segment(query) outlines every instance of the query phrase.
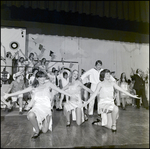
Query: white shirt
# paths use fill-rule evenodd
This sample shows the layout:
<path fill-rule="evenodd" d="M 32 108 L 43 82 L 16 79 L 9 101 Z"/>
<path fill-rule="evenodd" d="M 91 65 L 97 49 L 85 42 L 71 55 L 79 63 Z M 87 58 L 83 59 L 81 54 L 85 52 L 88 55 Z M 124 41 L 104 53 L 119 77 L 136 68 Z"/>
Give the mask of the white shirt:
<path fill-rule="evenodd" d="M 81 77 L 82 81 L 83 80 L 87 77 L 89 76 L 89 81 L 93 84 L 98 84 L 100 81 L 101 83 L 100 78 L 100 72 L 105 69 L 100 69 L 99 71 L 94 68 L 93 68 L 89 70 L 84 73 Z M 117 81 L 111 76 L 110 74 L 110 79 L 113 81 Z"/>
<path fill-rule="evenodd" d="M 84 73 L 81 77 L 82 80 L 86 79 L 85 78 L 89 76 L 89 82 L 90 82 L 94 84 L 98 84 L 100 81 L 99 76 L 100 78 L 100 72 L 104 69 L 100 69 L 99 71 L 94 68 L 93 68 L 89 70 Z"/>

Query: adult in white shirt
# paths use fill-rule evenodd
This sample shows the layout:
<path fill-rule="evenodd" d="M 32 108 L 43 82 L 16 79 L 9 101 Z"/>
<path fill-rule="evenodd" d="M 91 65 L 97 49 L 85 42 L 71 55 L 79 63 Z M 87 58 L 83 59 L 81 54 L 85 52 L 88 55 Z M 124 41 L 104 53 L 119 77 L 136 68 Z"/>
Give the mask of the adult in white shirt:
<path fill-rule="evenodd" d="M 90 69 L 91 70 L 86 71 L 81 77 L 82 82 L 86 77 L 89 77 L 89 80 L 91 84 L 91 90 L 94 92 L 96 89 L 97 85 L 100 81 L 100 72 L 104 69 L 100 68 L 102 67 L 102 62 L 101 60 L 97 60 L 95 63 L 95 67 Z M 93 115 L 94 110 L 94 106 L 95 100 L 92 100 L 89 104 L 88 110 L 88 114 L 91 115 Z M 99 100 L 99 95 L 97 95 L 97 100 L 99 103 L 100 98 Z M 111 76 L 111 78 L 114 82 L 116 80 Z M 98 108 L 97 111 L 99 111 Z M 90 96 L 92 95 L 91 93 Z"/>

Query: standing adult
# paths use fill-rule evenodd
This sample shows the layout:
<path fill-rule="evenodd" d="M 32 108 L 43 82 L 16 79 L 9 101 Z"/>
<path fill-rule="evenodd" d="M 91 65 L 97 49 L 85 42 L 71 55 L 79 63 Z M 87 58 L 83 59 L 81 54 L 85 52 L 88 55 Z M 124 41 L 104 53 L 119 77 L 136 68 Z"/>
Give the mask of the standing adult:
<path fill-rule="evenodd" d="M 133 88 L 134 89 L 136 90 L 136 95 L 137 93 L 138 97 L 141 97 L 143 106 L 144 108 L 149 109 L 148 102 L 146 98 L 145 91 L 145 83 L 141 75 L 142 75 L 142 71 L 139 69 L 137 69 L 136 72 L 137 73 L 132 76 L 135 82 Z M 138 100 L 136 100 L 136 104 L 138 109 L 140 108 L 140 101 Z"/>
<path fill-rule="evenodd" d="M 83 82 L 85 78 L 88 77 L 89 77 L 89 80 L 91 84 L 91 90 L 94 92 L 97 86 L 97 84 L 101 81 L 99 80 L 100 72 L 104 69 L 100 68 L 102 67 L 102 62 L 101 60 L 97 60 L 95 63 L 95 67 L 89 70 L 84 73 L 83 74 L 81 77 L 81 78 Z M 94 100 L 89 103 L 88 112 L 89 115 L 93 115 L 94 110 L 94 106 L 95 100 Z M 111 76 L 111 78 L 114 82 L 116 80 Z M 99 94 L 97 97 L 97 101 L 99 102 Z M 91 93 L 90 97 L 92 95 Z M 99 111 L 98 108 L 97 110 Z"/>

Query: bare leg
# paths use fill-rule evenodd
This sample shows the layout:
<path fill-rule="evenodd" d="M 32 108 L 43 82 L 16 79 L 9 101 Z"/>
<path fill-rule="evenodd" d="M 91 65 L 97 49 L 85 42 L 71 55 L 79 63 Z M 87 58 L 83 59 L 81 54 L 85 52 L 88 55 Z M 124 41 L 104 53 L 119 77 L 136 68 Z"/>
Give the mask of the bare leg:
<path fill-rule="evenodd" d="M 64 98 L 64 94 L 61 94 L 60 103 L 59 104 L 59 108 L 62 109 L 62 102 Z"/>
<path fill-rule="evenodd" d="M 122 97 L 122 105 L 124 110 L 125 110 L 126 102 L 126 98 L 124 97 Z"/>
<path fill-rule="evenodd" d="M 132 106 L 135 106 L 135 100 L 136 99 L 132 98 Z"/>
<path fill-rule="evenodd" d="M 116 130 L 116 122 L 118 115 L 119 110 L 117 106 L 114 106 L 114 108 L 111 114 L 112 120 L 112 129 L 115 130 Z"/>
<path fill-rule="evenodd" d="M 81 108 L 76 108 L 76 121 L 77 125 L 81 125 L 82 121 L 82 112 Z"/>
<path fill-rule="evenodd" d="M 19 112 L 22 112 L 23 102 L 23 100 L 21 96 L 19 99 Z"/>
<path fill-rule="evenodd" d="M 32 125 L 34 127 L 37 134 L 39 133 L 39 128 L 38 124 L 35 113 L 31 112 L 29 112 L 27 118 L 28 116 L 28 118 Z"/>
<path fill-rule="evenodd" d="M 51 116 L 48 115 L 46 118 L 47 119 L 43 121 L 42 130 L 43 133 L 46 133 L 47 132 L 49 128 L 50 118 Z"/>
<path fill-rule="evenodd" d="M 67 124 L 66 126 L 70 126 L 70 119 L 71 111 L 67 111 L 66 107 L 64 105 L 64 115 L 66 116 Z"/>
<path fill-rule="evenodd" d="M 60 101 L 59 96 L 57 93 L 55 96 L 56 105 L 56 109 L 59 109 L 59 99 Z"/>

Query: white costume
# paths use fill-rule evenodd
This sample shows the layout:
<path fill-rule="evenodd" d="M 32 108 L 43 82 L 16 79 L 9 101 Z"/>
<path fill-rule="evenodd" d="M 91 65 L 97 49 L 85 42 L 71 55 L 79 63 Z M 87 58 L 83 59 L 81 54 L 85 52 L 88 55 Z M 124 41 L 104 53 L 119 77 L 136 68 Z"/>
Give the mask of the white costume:
<path fill-rule="evenodd" d="M 41 87 L 43 88 L 39 87 L 34 89 L 33 94 L 33 100 L 35 100 L 35 103 L 32 108 L 29 112 L 34 112 L 37 118 L 38 123 L 39 127 L 40 131 L 42 127 L 42 122 L 43 120 L 47 121 L 46 117 L 49 115 L 50 117 L 49 130 L 53 131 L 52 130 L 52 119 L 51 104 L 51 98 L 50 89 L 47 85 L 49 84 L 45 84 L 44 86 Z"/>
<path fill-rule="evenodd" d="M 67 112 L 70 111 L 72 111 L 72 119 L 75 120 L 76 120 L 76 116 L 75 111 L 77 107 L 81 104 L 82 104 L 81 95 L 81 91 L 80 93 L 81 89 L 81 88 L 75 85 L 71 85 L 68 87 L 70 88 L 65 91 L 69 93 L 69 94 L 73 94 L 74 96 L 74 98 L 71 97 L 70 101 L 69 99 L 68 102 L 65 103 L 64 106 L 66 108 Z M 82 116 L 82 122 L 84 122 L 84 117 L 83 108 L 81 108 Z"/>
<path fill-rule="evenodd" d="M 102 121 L 102 126 L 104 126 L 110 128 L 111 128 L 112 124 L 111 112 L 113 111 L 114 106 L 115 106 L 113 97 L 114 95 L 114 91 L 113 84 L 112 86 L 104 87 L 102 86 L 101 90 L 100 91 L 100 100 L 98 104 L 99 110 L 100 115 L 101 113 Z M 118 114 L 117 118 L 117 120 L 119 116 Z"/>

